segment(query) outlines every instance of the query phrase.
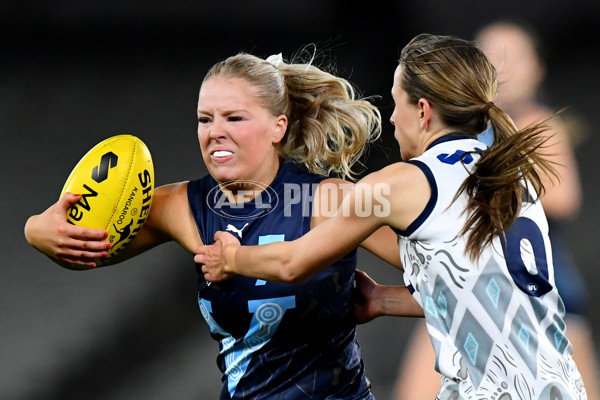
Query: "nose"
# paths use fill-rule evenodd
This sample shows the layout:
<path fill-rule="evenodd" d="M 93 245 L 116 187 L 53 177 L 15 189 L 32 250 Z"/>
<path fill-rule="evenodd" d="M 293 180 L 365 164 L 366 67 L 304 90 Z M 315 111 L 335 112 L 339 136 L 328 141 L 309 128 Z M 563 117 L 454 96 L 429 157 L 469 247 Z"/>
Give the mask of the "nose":
<path fill-rule="evenodd" d="M 217 118 L 215 118 L 210 129 L 209 134 L 209 138 L 214 141 L 217 141 L 225 136 L 221 121 Z"/>

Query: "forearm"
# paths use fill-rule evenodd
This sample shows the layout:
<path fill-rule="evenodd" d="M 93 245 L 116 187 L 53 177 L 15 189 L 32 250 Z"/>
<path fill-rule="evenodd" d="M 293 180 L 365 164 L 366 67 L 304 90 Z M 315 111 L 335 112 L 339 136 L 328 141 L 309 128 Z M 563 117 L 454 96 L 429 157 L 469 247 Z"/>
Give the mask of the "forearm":
<path fill-rule="evenodd" d="M 264 251 L 264 247 L 274 247 L 265 245 L 261 246 L 238 246 L 230 245 L 225 248 L 226 265 L 224 269 L 225 273 L 237 274 L 256 278 L 274 282 L 282 282 L 280 275 L 282 261 L 276 257 L 268 257 L 271 253 Z"/>
<path fill-rule="evenodd" d="M 301 249 L 301 244 L 296 241 L 291 242 L 283 242 L 257 246 L 226 246 L 226 261 L 225 272 L 248 276 L 273 282 L 290 283 L 300 283 L 306 281 L 315 273 L 325 268 L 337 259 L 334 255 L 320 252 L 316 249 L 310 257 L 306 258 L 306 252 Z"/>
<path fill-rule="evenodd" d="M 414 298 L 406 286 L 390 286 L 378 285 L 375 291 L 373 300 L 377 302 L 379 315 L 415 317 L 424 317 L 424 311 Z"/>

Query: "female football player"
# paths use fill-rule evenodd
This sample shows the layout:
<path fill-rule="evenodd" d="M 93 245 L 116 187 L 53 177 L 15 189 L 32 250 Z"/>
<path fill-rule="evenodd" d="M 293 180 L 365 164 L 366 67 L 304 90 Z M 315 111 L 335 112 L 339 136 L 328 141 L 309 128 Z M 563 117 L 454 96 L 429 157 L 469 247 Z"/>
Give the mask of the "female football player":
<path fill-rule="evenodd" d="M 231 231 L 244 244 L 255 245 L 298 238 L 333 215 L 350 183 L 327 174 L 353 177 L 353 168 L 368 143 L 378 136 L 381 126 L 379 111 L 366 99 L 357 97 L 351 83 L 307 63 L 285 63 L 279 55 L 266 60 L 247 54 L 238 54 L 214 65 L 203 80 L 198 99 L 198 137 L 204 162 L 210 174 L 199 179 L 156 188 L 148 220 L 122 253 L 102 264 L 115 264 L 167 241 L 175 241 L 192 254 L 201 244 L 211 244 L 216 231 Z M 299 285 L 269 282 L 240 276 L 218 284 L 211 284 L 199 273 L 199 306 L 213 337 L 220 342 L 219 367 L 224 375 L 221 399 L 302 399 L 307 398 L 372 399 L 356 335 L 356 323 L 351 298 L 357 254 L 354 248 L 331 262 L 330 266 Z M 96 266 L 95 258 L 106 256 L 106 231 L 82 228 L 67 223 L 65 212 L 81 198 L 75 194 L 67 194 L 46 211 L 29 219 L 24 230 L 29 243 L 65 268 L 90 269 Z M 400 265 L 395 235 L 387 226 L 364 241 L 363 246 L 396 266 Z"/>
<path fill-rule="evenodd" d="M 494 103 L 498 88 L 495 68 L 475 43 L 453 37 L 422 34 L 412 39 L 403 50 L 393 78 L 392 93 L 395 105 L 391 118 L 404 162 L 395 163 L 363 178 L 345 198 L 336 215 L 297 240 L 260 246 L 240 246 L 236 239 L 225 232 L 218 232 L 215 245 L 199 246 L 195 260 L 201 265 L 207 280 L 216 282 L 241 275 L 282 282 L 304 282 L 385 225 L 391 226 L 398 236 L 406 286 L 381 286 L 364 274 L 357 273 L 358 289 L 363 301 L 356 304 L 358 321 L 365 322 L 382 315 L 424 316 L 435 353 L 435 369 L 442 375 L 438 400 L 486 398 L 586 399 L 586 391 L 572 354 L 572 346 L 565 335 L 564 307 L 555 284 L 547 222 L 539 197 L 543 192 L 542 173 L 553 174 L 553 167 L 543 156 L 545 126 L 537 123 L 519 131 L 509 116 Z M 476 138 L 489 124 L 493 127 L 494 141 L 489 147 Z M 375 187 L 387 187 L 387 196 L 376 196 Z"/>

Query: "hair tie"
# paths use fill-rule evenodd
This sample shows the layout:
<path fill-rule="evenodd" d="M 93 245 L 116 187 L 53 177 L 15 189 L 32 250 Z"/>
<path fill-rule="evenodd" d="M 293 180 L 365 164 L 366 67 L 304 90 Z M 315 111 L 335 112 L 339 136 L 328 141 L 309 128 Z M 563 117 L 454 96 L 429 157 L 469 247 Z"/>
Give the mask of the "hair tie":
<path fill-rule="evenodd" d="M 283 63 L 282 53 L 278 53 L 270 56 L 265 60 L 274 66 L 277 67 Z"/>
<path fill-rule="evenodd" d="M 491 101 L 487 103 L 486 103 L 482 109 L 481 108 L 481 112 L 485 114 L 488 113 L 489 109 L 496 105 Z"/>

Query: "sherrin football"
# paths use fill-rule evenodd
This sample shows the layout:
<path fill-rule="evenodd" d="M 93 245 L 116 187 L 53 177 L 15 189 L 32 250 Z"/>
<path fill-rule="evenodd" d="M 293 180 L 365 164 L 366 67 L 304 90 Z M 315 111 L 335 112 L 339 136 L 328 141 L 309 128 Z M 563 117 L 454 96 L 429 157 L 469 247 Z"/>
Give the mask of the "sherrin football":
<path fill-rule="evenodd" d="M 149 215 L 154 187 L 154 169 L 150 151 L 140 139 L 132 135 L 124 134 L 111 137 L 94 146 L 77 164 L 69 176 L 61 192 L 61 196 L 68 192 L 82 195 L 81 199 L 67 211 L 67 221 L 78 226 L 107 230 L 111 247 L 105 260 L 117 255 L 137 234 Z"/>

